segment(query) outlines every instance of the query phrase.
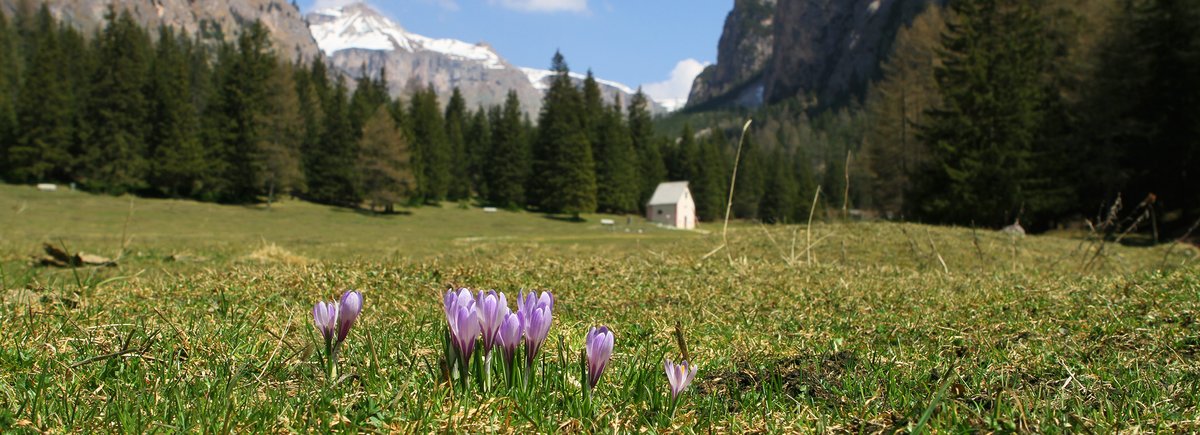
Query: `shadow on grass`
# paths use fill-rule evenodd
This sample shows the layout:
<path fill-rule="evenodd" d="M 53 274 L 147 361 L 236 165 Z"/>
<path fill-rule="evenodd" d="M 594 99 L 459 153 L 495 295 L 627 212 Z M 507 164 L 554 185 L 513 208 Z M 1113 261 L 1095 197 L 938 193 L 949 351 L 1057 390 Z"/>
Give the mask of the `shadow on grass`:
<path fill-rule="evenodd" d="M 580 216 L 574 215 L 545 214 L 544 214 L 541 216 L 546 219 L 564 222 L 575 223 L 583 223 L 588 221 Z"/>
<path fill-rule="evenodd" d="M 355 207 L 356 208 L 340 207 L 333 207 L 334 212 L 347 213 L 353 213 L 364 216 L 373 217 L 382 217 L 409 216 L 413 215 L 413 212 L 409 210 L 396 210 L 389 212 L 386 211 L 372 210 Z"/>

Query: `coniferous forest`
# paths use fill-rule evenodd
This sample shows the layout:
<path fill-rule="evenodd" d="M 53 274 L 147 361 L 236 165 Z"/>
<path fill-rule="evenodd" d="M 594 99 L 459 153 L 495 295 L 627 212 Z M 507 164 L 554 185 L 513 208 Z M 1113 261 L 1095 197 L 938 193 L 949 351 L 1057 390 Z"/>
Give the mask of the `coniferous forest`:
<path fill-rule="evenodd" d="M 111 11 L 106 27 L 86 35 L 56 20 L 45 7 L 0 17 L 0 179 L 14 183 L 60 182 L 91 191 L 236 203 L 268 203 L 283 195 L 328 204 L 390 212 L 396 207 L 464 200 L 511 209 L 527 208 L 550 213 L 637 213 L 661 180 L 689 180 L 702 222 L 723 217 L 742 121 L 753 117 L 755 126 L 742 144 L 732 207 L 735 216 L 771 223 L 806 220 L 813 202 L 826 211 L 866 210 L 882 217 L 995 228 L 1018 220 L 1038 231 L 1097 216 L 1117 202 L 1145 204 L 1164 231 L 1181 232 L 1200 215 L 1200 3 L 1172 0 L 1052 1 L 980 0 L 933 6 L 899 31 L 878 75 L 847 101 L 815 102 L 798 98 L 757 109 L 677 114 L 655 120 L 645 96 L 606 101 L 592 75 L 580 85 L 568 76 L 568 62 L 557 52 L 550 64 L 557 73 L 536 120 L 526 117 L 514 93 L 498 107 L 468 107 L 457 92 L 444 101 L 429 87 L 412 86 L 394 99 L 381 71 L 364 71 L 352 79 L 332 72 L 320 59 L 293 63 L 276 54 L 262 25 L 247 26 L 233 42 L 166 29 L 143 29 L 121 11 Z"/>

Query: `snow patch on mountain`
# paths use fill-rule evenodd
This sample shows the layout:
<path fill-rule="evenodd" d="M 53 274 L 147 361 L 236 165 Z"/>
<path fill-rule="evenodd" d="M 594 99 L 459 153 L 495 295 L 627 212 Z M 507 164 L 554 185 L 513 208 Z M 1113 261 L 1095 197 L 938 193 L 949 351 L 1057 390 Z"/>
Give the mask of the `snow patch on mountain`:
<path fill-rule="evenodd" d="M 543 91 L 549 89 L 552 77 L 556 74 L 554 71 L 534 68 L 521 67 L 522 72 L 528 77 L 531 84 L 537 89 Z M 633 94 L 637 91 L 624 84 L 613 81 L 596 78 L 596 81 L 601 85 L 612 87 L 626 94 Z M 586 74 L 582 74 L 577 72 L 570 72 L 569 74 L 573 79 L 581 81 L 586 80 Z"/>
<path fill-rule="evenodd" d="M 317 44 L 326 55 L 331 55 L 339 51 L 350 49 L 358 49 L 380 51 L 392 51 L 399 50 L 411 53 L 422 50 L 443 54 L 457 60 L 469 60 L 479 62 L 489 69 L 502 69 L 506 67 L 501 57 L 485 44 L 472 44 L 452 39 L 436 39 L 405 31 L 400 25 L 361 4 L 357 4 L 335 9 L 324 9 L 313 12 L 310 27 Z"/>

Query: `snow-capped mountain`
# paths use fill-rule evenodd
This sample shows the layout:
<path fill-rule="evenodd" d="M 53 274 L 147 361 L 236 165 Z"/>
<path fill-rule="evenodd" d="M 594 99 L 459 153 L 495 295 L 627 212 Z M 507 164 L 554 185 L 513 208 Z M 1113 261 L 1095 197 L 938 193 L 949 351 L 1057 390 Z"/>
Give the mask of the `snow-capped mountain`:
<path fill-rule="evenodd" d="M 454 87 L 459 87 L 469 107 L 498 105 L 502 103 L 510 89 L 516 91 L 526 112 L 534 118 L 540 109 L 543 92 L 548 88 L 552 71 L 518 67 L 511 64 L 485 43 L 474 44 L 452 39 L 436 39 L 406 31 L 402 26 L 363 3 L 355 3 L 341 8 L 316 10 L 307 16 L 312 35 L 331 65 L 351 77 L 359 77 L 364 70 L 372 76 L 384 68 L 392 95 L 399 95 L 412 86 L 433 85 L 445 103 Z M 635 91 L 626 85 L 597 78 L 608 101 L 619 95 L 626 104 Z M 582 81 L 585 76 L 572 72 L 573 78 Z M 655 105 L 652 110 L 661 111 L 662 107 Z"/>

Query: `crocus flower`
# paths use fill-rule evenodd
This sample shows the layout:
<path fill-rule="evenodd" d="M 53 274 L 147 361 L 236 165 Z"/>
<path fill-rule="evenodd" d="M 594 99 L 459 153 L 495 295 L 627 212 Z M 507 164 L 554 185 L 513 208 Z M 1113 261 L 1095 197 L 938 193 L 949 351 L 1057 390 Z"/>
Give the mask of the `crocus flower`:
<path fill-rule="evenodd" d="M 540 296 L 531 291 L 526 294 L 522 292 L 518 296 L 518 311 L 524 323 L 527 361 L 531 366 L 547 336 L 553 320 L 552 312 L 553 304 L 553 298 L 550 292 L 542 292 Z"/>
<path fill-rule="evenodd" d="M 492 291 L 480 291 L 477 298 L 478 314 L 482 337 L 483 352 L 489 360 L 491 353 L 497 342 L 497 335 L 505 319 L 511 312 L 507 304 L 505 294 Z"/>
<path fill-rule="evenodd" d="M 451 336 L 454 345 L 458 352 L 463 366 L 469 360 L 473 352 L 476 340 L 480 333 L 480 325 L 476 301 L 468 289 L 463 288 L 456 292 L 449 290 L 444 298 L 446 315 Z"/>
<path fill-rule="evenodd" d="M 695 376 L 697 368 L 684 361 L 679 364 L 674 363 L 668 357 L 664 364 L 665 371 L 668 379 L 672 396 L 672 400 L 676 400 L 681 392 L 687 388 Z"/>
<path fill-rule="evenodd" d="M 355 321 L 361 312 L 363 301 L 361 293 L 351 290 L 344 293 L 339 302 L 330 302 L 320 301 L 314 306 L 313 313 L 314 323 L 326 342 L 327 347 L 340 345 L 346 338 Z"/>
<path fill-rule="evenodd" d="M 331 302 L 321 301 L 316 303 L 313 309 L 313 322 L 324 338 L 326 351 L 326 364 L 327 374 L 331 377 L 335 377 L 338 348 L 347 337 L 355 321 L 360 314 L 363 306 L 363 299 L 362 294 L 356 291 L 351 290 L 344 293 L 338 302 Z"/>
<path fill-rule="evenodd" d="M 361 293 L 352 290 L 344 293 L 341 298 L 338 307 L 337 325 L 338 329 L 338 343 L 343 342 L 346 338 L 355 321 L 361 312 L 363 304 L 363 298 Z"/>
<path fill-rule="evenodd" d="M 313 317 L 315 326 L 322 335 L 325 341 L 327 348 L 330 348 L 337 332 L 337 326 L 336 322 L 338 311 L 336 302 L 332 302 L 318 301 L 313 308 Z"/>
<path fill-rule="evenodd" d="M 524 322 L 520 313 L 510 313 L 506 315 L 497 332 L 496 337 L 497 343 L 501 350 L 506 367 L 511 367 L 514 360 L 516 351 L 521 341 L 524 330 Z"/>
<path fill-rule="evenodd" d="M 605 368 L 611 357 L 614 343 L 614 335 L 605 325 L 598 328 L 592 327 L 587 334 L 585 344 L 589 387 L 594 389 L 602 375 Z"/>

